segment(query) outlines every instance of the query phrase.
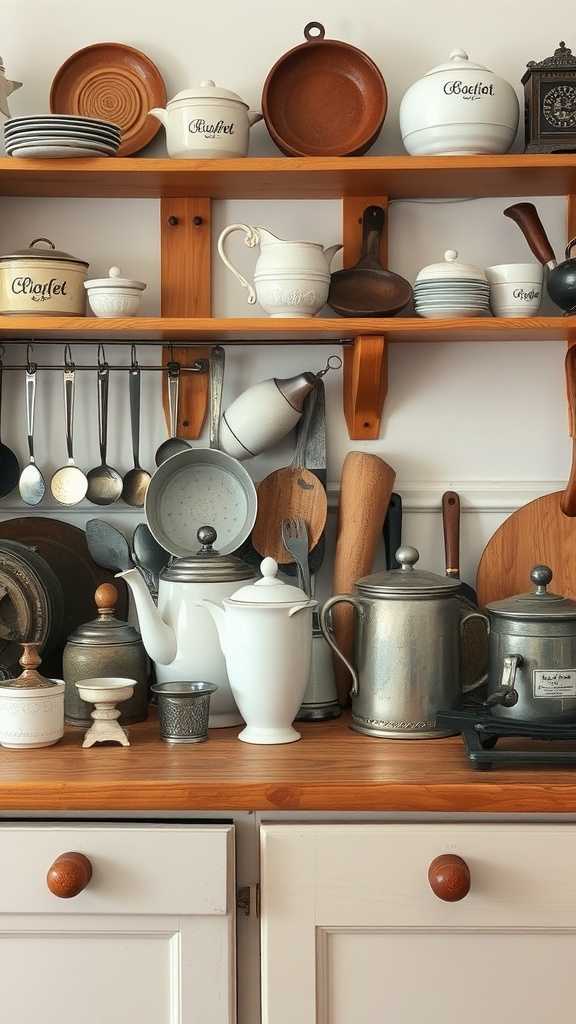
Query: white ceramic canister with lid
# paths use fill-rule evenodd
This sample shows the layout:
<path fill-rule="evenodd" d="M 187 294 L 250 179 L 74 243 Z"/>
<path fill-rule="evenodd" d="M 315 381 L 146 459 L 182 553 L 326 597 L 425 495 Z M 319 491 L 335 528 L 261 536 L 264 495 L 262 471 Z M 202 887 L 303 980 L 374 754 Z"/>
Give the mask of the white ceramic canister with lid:
<path fill-rule="evenodd" d="M 512 85 L 481 64 L 470 61 L 465 50 L 457 49 L 450 54 L 448 61 L 433 68 L 407 90 L 400 105 L 400 126 L 404 146 L 410 155 L 461 155 L 503 153 L 509 150 L 516 136 L 519 117 L 519 105 L 517 95 Z"/>
<path fill-rule="evenodd" d="M 249 146 L 249 129 L 262 118 L 262 114 L 249 110 L 248 105 L 234 92 L 216 86 L 213 80 L 204 80 L 197 87 L 179 92 L 167 105 L 166 109 L 156 108 L 149 111 L 149 115 L 156 117 L 166 129 L 168 155 L 172 158 L 190 159 L 243 157 L 247 155 Z"/>
<path fill-rule="evenodd" d="M 48 238 L 36 238 L 27 248 L 0 256 L 0 314 L 55 316 L 84 316 L 86 301 L 84 285 L 88 263 L 56 248 Z M 43 242 L 48 248 L 38 246 Z"/>

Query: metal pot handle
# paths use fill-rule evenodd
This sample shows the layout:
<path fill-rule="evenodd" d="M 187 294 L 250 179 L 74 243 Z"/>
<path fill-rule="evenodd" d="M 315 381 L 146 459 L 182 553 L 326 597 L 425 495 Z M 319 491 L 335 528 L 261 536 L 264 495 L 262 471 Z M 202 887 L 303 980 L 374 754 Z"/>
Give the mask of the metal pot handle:
<path fill-rule="evenodd" d="M 219 236 L 217 246 L 219 254 L 224 264 L 233 274 L 244 288 L 248 289 L 248 302 L 251 306 L 256 303 L 256 293 L 254 287 L 246 279 L 232 264 L 225 253 L 224 248 L 224 243 L 227 237 L 232 233 L 236 231 L 243 231 L 245 234 L 245 244 L 249 247 L 254 248 L 260 244 L 260 236 L 257 228 L 244 224 L 233 224 L 225 228 Z"/>
<path fill-rule="evenodd" d="M 485 706 L 490 707 L 494 705 L 501 705 L 509 708 L 514 706 L 518 702 L 519 696 L 518 692 L 515 687 L 515 682 L 517 669 L 522 663 L 522 657 L 518 655 L 508 655 L 504 657 L 502 674 L 500 687 L 486 698 Z"/>
<path fill-rule="evenodd" d="M 565 260 L 572 258 L 572 250 L 576 245 L 576 236 L 569 241 L 569 242 L 566 248 L 565 253 Z"/>
<path fill-rule="evenodd" d="M 464 627 L 467 622 L 473 619 L 478 619 L 482 621 L 486 627 L 488 637 L 490 633 L 490 621 L 487 615 L 477 611 L 473 611 L 463 616 L 460 620 L 460 638 L 462 642 L 463 637 Z M 479 687 L 485 683 L 487 679 L 487 673 L 484 673 L 475 680 L 462 688 L 462 693 L 467 693 Z"/>
<path fill-rule="evenodd" d="M 320 612 L 320 626 L 323 636 L 330 646 L 346 667 L 350 673 L 353 681 L 352 687 L 350 691 L 350 697 L 356 697 L 359 693 L 359 681 L 357 672 L 355 668 L 348 660 L 338 647 L 330 631 L 328 620 L 328 614 L 335 605 L 339 603 L 350 603 L 355 609 L 360 617 L 363 613 L 363 609 L 359 600 L 352 595 L 341 594 L 343 595 L 335 595 L 325 602 Z"/>

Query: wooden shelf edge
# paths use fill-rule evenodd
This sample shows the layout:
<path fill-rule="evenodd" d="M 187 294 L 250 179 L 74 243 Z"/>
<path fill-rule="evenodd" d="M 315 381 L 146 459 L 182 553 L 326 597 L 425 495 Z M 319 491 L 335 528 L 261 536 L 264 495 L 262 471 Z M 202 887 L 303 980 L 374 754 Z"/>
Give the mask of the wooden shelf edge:
<path fill-rule="evenodd" d="M 565 341 L 576 333 L 576 317 L 546 317 L 514 319 L 481 318 L 441 320 L 427 320 L 416 318 L 314 318 L 308 319 L 179 317 L 141 317 L 122 319 L 103 319 L 87 317 L 0 316 L 0 342 L 23 341 L 32 339 L 36 342 L 59 340 L 92 343 L 101 340 L 128 344 L 134 341 L 211 343 L 226 342 L 273 344 L 293 343 L 308 344 L 348 341 L 360 336 L 385 336 L 388 342 L 399 343 L 432 342 L 470 342 Z"/>

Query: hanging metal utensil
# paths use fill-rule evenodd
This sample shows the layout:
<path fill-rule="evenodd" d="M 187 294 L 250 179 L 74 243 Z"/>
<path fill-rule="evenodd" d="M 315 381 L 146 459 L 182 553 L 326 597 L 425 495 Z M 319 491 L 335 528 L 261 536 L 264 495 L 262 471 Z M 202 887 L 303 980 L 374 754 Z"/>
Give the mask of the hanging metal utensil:
<path fill-rule="evenodd" d="M 85 498 L 88 487 L 88 481 L 86 475 L 75 465 L 73 451 L 74 402 L 75 392 L 75 365 L 72 359 L 70 347 L 68 344 L 65 349 L 65 368 L 63 377 L 64 383 L 64 397 L 67 451 L 68 457 L 67 465 L 62 467 L 55 472 L 51 480 L 51 491 L 55 499 L 63 505 L 75 505 Z"/>
<path fill-rule="evenodd" d="M 170 437 L 162 443 L 156 451 L 155 460 L 157 468 L 170 457 L 180 452 L 189 450 L 190 446 L 186 441 L 177 437 L 177 425 L 178 421 L 180 364 L 171 361 L 168 365 L 168 391 L 170 422 Z"/>
<path fill-rule="evenodd" d="M 17 486 L 20 473 L 20 467 L 16 456 L 12 450 L 0 441 L 0 497 L 6 497 Z M 0 357 L 0 424 L 1 422 L 2 371 L 2 360 Z"/>
<path fill-rule="evenodd" d="M 87 477 L 88 481 L 87 498 L 93 503 L 100 505 L 106 505 L 113 504 L 121 497 L 123 484 L 122 477 L 116 469 L 107 464 L 107 434 L 109 383 L 109 367 L 106 361 L 103 347 L 99 345 L 97 380 L 98 408 L 99 442 L 101 465 L 90 470 Z"/>
<path fill-rule="evenodd" d="M 25 378 L 26 412 L 28 446 L 29 452 L 29 463 L 23 469 L 20 475 L 19 484 L 20 496 L 26 504 L 34 506 L 41 502 L 46 490 L 46 486 L 43 476 L 35 462 L 34 447 L 34 422 L 37 376 L 37 365 L 31 362 L 29 348 Z"/>
<path fill-rule="evenodd" d="M 128 504 L 134 507 L 143 507 L 146 493 L 151 477 L 149 473 L 140 466 L 139 457 L 140 433 L 141 370 L 136 358 L 135 346 L 133 346 L 131 366 L 129 372 L 129 393 L 133 459 L 134 467 L 125 474 L 123 482 L 122 498 Z"/>

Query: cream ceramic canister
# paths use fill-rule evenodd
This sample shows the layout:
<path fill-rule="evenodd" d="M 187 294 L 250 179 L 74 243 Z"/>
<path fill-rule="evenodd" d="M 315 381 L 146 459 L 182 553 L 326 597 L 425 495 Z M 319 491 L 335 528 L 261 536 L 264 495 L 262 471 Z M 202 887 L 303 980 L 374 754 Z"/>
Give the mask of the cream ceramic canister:
<path fill-rule="evenodd" d="M 172 158 L 189 159 L 245 157 L 249 147 L 249 129 L 263 117 L 261 113 L 250 111 L 247 104 L 234 92 L 216 86 L 213 80 L 204 80 L 198 87 L 180 92 L 169 102 L 166 108 L 154 108 L 148 112 L 161 122 L 166 131 L 168 155 Z"/>
<path fill-rule="evenodd" d="M 448 61 L 433 68 L 407 90 L 400 105 L 400 126 L 404 146 L 410 155 L 443 155 L 503 153 L 509 150 L 516 136 L 519 117 L 519 104 L 515 90 L 509 83 L 484 66 L 471 61 L 464 50 L 456 49 L 450 55 Z"/>
<path fill-rule="evenodd" d="M 65 685 L 63 681 L 46 679 L 37 671 L 41 662 L 37 643 L 22 643 L 23 651 L 20 661 L 23 671 L 19 677 L 0 683 L 0 746 L 12 749 L 29 749 L 50 746 L 58 742 L 64 734 L 64 699 Z"/>
<path fill-rule="evenodd" d="M 316 315 L 327 301 L 330 281 L 330 266 L 335 253 L 343 247 L 339 243 L 326 248 L 315 242 L 282 240 L 263 227 L 243 224 L 233 224 L 223 230 L 218 240 L 218 252 L 225 265 L 248 292 L 248 304 L 253 305 L 257 301 L 271 317 L 310 317 Z M 254 286 L 236 269 L 226 255 L 224 244 L 229 235 L 237 231 L 244 231 L 246 245 L 251 248 L 259 247 L 260 251 L 254 274 Z"/>
<path fill-rule="evenodd" d="M 56 249 L 53 242 L 46 238 L 37 238 L 25 249 L 19 250 L 0 256 L 0 314 L 17 314 L 51 316 L 84 316 L 86 303 L 84 283 L 89 263 Z"/>
<path fill-rule="evenodd" d="M 207 600 L 200 602 L 214 620 L 226 662 L 231 688 L 246 725 L 238 737 L 241 741 L 256 744 L 282 744 L 294 742 L 301 738 L 293 724 L 303 699 L 310 673 L 312 644 L 312 613 L 318 602 L 309 600 L 302 589 L 284 583 L 277 578 L 278 565 L 273 558 L 265 558 L 261 564 L 262 578 L 255 583 L 241 588 L 219 606 Z"/>

